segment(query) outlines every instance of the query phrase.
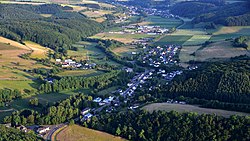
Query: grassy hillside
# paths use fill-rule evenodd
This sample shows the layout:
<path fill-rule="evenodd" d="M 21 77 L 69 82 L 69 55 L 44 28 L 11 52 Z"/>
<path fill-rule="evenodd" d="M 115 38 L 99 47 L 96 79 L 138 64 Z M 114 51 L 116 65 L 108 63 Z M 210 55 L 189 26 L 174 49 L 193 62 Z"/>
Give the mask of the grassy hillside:
<path fill-rule="evenodd" d="M 124 141 L 126 140 L 119 137 L 114 136 L 106 133 L 94 130 L 79 126 L 80 125 L 72 125 L 67 127 L 57 134 L 56 139 L 56 140 L 65 141 Z"/>
<path fill-rule="evenodd" d="M 169 112 L 175 110 L 173 111 L 182 112 L 195 112 L 199 114 L 214 114 L 219 116 L 230 117 L 232 115 L 248 116 L 250 115 L 249 113 L 245 113 L 230 111 L 214 109 L 205 108 L 201 108 L 197 106 L 191 105 L 176 104 L 166 103 L 154 103 L 145 106 L 142 108 L 150 112 L 157 111 L 165 111 Z"/>

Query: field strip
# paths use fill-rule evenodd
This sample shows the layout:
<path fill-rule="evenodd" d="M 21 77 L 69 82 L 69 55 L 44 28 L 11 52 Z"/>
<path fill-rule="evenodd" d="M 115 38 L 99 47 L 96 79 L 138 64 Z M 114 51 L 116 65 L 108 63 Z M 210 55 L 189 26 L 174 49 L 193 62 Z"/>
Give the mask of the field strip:
<path fill-rule="evenodd" d="M 163 103 L 154 103 L 145 106 L 142 108 L 150 112 L 161 110 L 169 112 L 169 111 L 186 112 L 195 112 L 199 114 L 214 114 L 219 116 L 230 117 L 232 115 L 246 116 L 250 116 L 250 114 L 248 113 L 239 112 L 223 110 L 219 109 L 203 108 L 200 107 L 195 105 L 181 104 Z"/>

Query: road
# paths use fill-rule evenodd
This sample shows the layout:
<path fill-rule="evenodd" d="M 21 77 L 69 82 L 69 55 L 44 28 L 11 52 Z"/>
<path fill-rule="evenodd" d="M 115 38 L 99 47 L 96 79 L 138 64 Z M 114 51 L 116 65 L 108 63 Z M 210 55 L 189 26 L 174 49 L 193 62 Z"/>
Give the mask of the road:
<path fill-rule="evenodd" d="M 48 140 L 52 140 L 52 135 L 59 129 L 65 126 L 67 126 L 67 124 L 65 123 L 63 124 L 62 124 L 50 126 L 50 129 L 48 133 L 47 134 L 46 138 L 44 139 Z"/>

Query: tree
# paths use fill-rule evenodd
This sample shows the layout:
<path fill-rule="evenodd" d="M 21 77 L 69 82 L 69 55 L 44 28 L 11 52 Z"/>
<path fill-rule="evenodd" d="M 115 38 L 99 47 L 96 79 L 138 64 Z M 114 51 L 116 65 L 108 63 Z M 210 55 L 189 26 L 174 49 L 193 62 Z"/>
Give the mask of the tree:
<path fill-rule="evenodd" d="M 121 133 L 120 127 L 117 127 L 116 131 L 116 135 L 119 136 Z"/>
<path fill-rule="evenodd" d="M 34 98 L 29 100 L 29 104 L 33 106 L 38 106 L 39 104 L 38 98 Z"/>

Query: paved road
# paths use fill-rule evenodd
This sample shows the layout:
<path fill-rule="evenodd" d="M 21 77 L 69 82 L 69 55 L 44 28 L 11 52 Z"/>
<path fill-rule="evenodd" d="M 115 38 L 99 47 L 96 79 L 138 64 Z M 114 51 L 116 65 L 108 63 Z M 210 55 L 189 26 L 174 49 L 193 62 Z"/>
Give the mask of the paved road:
<path fill-rule="evenodd" d="M 47 134 L 46 140 L 52 140 L 52 135 L 59 129 L 65 126 L 67 126 L 67 124 L 61 124 L 57 125 L 54 125 L 50 127 L 50 130 Z"/>

